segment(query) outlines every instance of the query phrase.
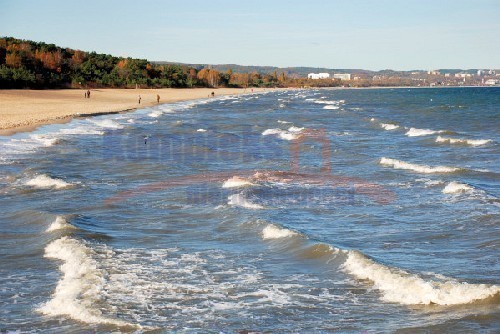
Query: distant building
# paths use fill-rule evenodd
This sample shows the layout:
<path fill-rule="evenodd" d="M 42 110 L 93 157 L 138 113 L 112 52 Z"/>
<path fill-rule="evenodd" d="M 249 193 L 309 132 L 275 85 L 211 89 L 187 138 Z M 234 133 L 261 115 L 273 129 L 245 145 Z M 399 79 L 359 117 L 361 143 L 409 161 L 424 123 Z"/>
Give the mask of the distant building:
<path fill-rule="evenodd" d="M 445 73 L 444 76 L 446 77 L 450 77 L 450 73 Z"/>
<path fill-rule="evenodd" d="M 471 77 L 472 75 L 468 73 L 457 73 L 456 72 L 455 77 L 460 78 L 462 78 Z"/>
<path fill-rule="evenodd" d="M 328 79 L 330 76 L 330 74 L 328 73 L 309 73 L 308 75 L 308 79 Z"/>
<path fill-rule="evenodd" d="M 480 76 L 484 75 L 485 71 L 483 70 L 478 70 L 477 73 L 478 76 Z"/>
<path fill-rule="evenodd" d="M 496 79 L 491 79 L 487 80 L 483 83 L 486 85 L 498 85 L 500 82 L 500 80 Z"/>
<path fill-rule="evenodd" d="M 334 79 L 347 80 L 351 80 L 351 74 L 334 74 L 333 77 Z"/>
<path fill-rule="evenodd" d="M 427 74 L 432 75 L 439 75 L 441 74 L 440 71 L 436 70 L 431 70 L 433 71 L 428 71 Z"/>

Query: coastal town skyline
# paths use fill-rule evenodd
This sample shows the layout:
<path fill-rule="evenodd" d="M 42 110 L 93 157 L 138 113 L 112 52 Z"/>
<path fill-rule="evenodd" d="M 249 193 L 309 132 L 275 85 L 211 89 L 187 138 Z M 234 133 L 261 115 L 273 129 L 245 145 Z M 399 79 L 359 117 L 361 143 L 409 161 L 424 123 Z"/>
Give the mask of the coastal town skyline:
<path fill-rule="evenodd" d="M 124 1 L 69 3 L 61 1 L 51 1 L 41 4 L 3 0 L 0 4 L 0 30 L 3 36 L 42 41 L 72 48 L 157 61 L 166 61 L 199 64 L 232 64 L 286 67 L 303 66 L 307 67 L 410 70 L 431 70 L 447 68 L 472 69 L 500 69 L 497 57 L 499 46 L 495 42 L 500 26 L 496 19 L 500 13 L 500 4 L 495 1 L 442 1 L 438 3 L 429 1 L 383 1 L 379 2 L 357 1 L 346 3 L 334 1 L 326 3 L 315 1 L 306 3 L 277 1 L 270 3 L 255 1 L 235 4 L 227 1 L 214 1 L 210 2 L 190 1 L 185 3 L 150 1 L 140 4 Z"/>

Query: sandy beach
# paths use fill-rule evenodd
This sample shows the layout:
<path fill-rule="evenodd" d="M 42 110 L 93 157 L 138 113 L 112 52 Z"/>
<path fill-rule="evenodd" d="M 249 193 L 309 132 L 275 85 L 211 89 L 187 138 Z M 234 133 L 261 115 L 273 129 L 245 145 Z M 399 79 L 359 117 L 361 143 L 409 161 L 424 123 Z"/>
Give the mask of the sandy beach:
<path fill-rule="evenodd" d="M 144 107 L 156 105 L 156 97 L 160 94 L 160 104 L 195 99 L 208 98 L 211 92 L 215 92 L 215 96 L 250 93 L 252 89 L 228 88 L 213 89 L 209 88 L 179 89 L 92 89 L 89 99 L 85 98 L 85 90 L 0 90 L 0 135 L 8 135 L 18 132 L 31 131 L 44 124 L 66 122 L 75 117 L 106 113 L 129 111 Z M 265 89 L 253 88 L 254 93 Z M 141 104 L 137 103 L 139 95 L 141 96 Z"/>

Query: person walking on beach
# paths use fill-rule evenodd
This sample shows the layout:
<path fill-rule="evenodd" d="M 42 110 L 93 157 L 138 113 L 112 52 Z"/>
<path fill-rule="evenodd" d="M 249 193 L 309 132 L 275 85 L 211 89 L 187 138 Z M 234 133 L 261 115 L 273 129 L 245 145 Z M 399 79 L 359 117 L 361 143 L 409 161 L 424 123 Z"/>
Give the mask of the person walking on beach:
<path fill-rule="evenodd" d="M 160 101 L 160 96 L 157 94 L 156 100 L 157 98 L 157 103 L 161 102 Z"/>
<path fill-rule="evenodd" d="M 212 90 L 211 95 L 213 98 L 215 95 L 215 94 Z"/>
<path fill-rule="evenodd" d="M 139 95 L 138 98 L 138 104 L 141 104 L 141 95 Z"/>
<path fill-rule="evenodd" d="M 90 98 L 90 90 L 87 90 L 87 98 L 91 99 Z"/>

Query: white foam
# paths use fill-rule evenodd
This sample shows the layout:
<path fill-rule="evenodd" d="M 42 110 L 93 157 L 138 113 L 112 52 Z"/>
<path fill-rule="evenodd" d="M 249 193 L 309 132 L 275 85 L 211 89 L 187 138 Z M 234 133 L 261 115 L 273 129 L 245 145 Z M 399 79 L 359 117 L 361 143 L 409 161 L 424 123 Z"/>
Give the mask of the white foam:
<path fill-rule="evenodd" d="M 164 113 L 160 110 L 153 110 L 152 112 L 147 115 L 154 118 L 156 118 L 162 115 Z"/>
<path fill-rule="evenodd" d="M 402 161 L 394 159 L 384 157 L 380 159 L 380 164 L 388 166 L 392 166 L 395 169 L 399 169 L 410 170 L 415 171 L 421 173 L 450 173 L 455 172 L 460 170 L 459 168 L 442 166 L 438 166 L 432 167 L 425 165 L 421 165 L 409 163 Z"/>
<path fill-rule="evenodd" d="M 473 191 L 474 189 L 473 187 L 466 184 L 461 183 L 452 181 L 454 182 L 452 182 L 448 183 L 442 191 L 443 193 L 448 194 L 456 194 Z"/>
<path fill-rule="evenodd" d="M 57 143 L 59 139 L 55 137 L 51 137 L 47 135 L 38 134 L 34 134 L 30 136 L 30 137 L 36 141 L 37 141 L 43 145 L 45 147 L 49 147 Z"/>
<path fill-rule="evenodd" d="M 104 316 L 97 306 L 104 292 L 103 289 L 105 272 L 98 268 L 98 263 L 90 257 L 91 250 L 81 242 L 67 237 L 63 237 L 50 243 L 45 249 L 45 253 L 44 257 L 62 260 L 63 264 L 59 268 L 62 273 L 62 277 L 56 287 L 55 291 L 50 300 L 39 308 L 39 311 L 46 315 L 57 316 L 66 315 L 76 320 L 88 323 L 100 323 L 121 326 L 130 326 L 126 322 Z"/>
<path fill-rule="evenodd" d="M 233 176 L 233 177 L 225 181 L 222 187 L 225 188 L 234 188 L 248 186 L 253 186 L 254 184 L 247 180 L 243 178 L 241 178 L 237 176 Z"/>
<path fill-rule="evenodd" d="M 321 104 L 338 105 L 345 102 L 344 100 L 338 100 L 340 101 L 332 100 L 315 100 L 314 103 Z"/>
<path fill-rule="evenodd" d="M 205 129 L 199 128 L 201 129 L 197 129 L 197 132 L 207 132 L 207 130 Z"/>
<path fill-rule="evenodd" d="M 279 123 L 286 124 L 290 124 L 293 122 L 284 121 L 280 120 L 276 121 Z"/>
<path fill-rule="evenodd" d="M 433 134 L 447 132 L 443 130 L 437 130 L 423 129 L 419 129 L 411 127 L 406 133 L 407 136 L 411 137 L 420 136 L 424 136 L 431 135 Z"/>
<path fill-rule="evenodd" d="M 479 146 L 484 145 L 492 141 L 488 139 L 476 139 L 478 140 L 472 139 L 451 138 L 447 138 L 439 136 L 436 138 L 436 142 L 441 143 L 460 144 L 464 144 L 474 146 Z"/>
<path fill-rule="evenodd" d="M 102 128 L 113 129 L 122 129 L 124 126 L 115 121 L 111 119 L 105 119 L 101 120 L 92 120 L 92 124 L 93 123 Z"/>
<path fill-rule="evenodd" d="M 294 133 L 298 133 L 304 130 L 305 129 L 304 127 L 300 128 L 300 127 L 291 126 L 288 130 L 290 132 Z"/>
<path fill-rule="evenodd" d="M 291 237 L 299 235 L 298 233 L 288 229 L 276 226 L 277 225 L 270 225 L 266 226 L 262 231 L 262 239 L 264 240 L 273 239 L 277 239 Z"/>
<path fill-rule="evenodd" d="M 265 136 L 268 135 L 276 135 L 280 138 L 286 140 L 293 140 L 297 138 L 296 134 L 290 132 L 285 130 L 277 129 L 267 129 L 261 134 Z"/>
<path fill-rule="evenodd" d="M 65 218 L 61 216 L 57 216 L 56 218 L 46 230 L 46 232 L 51 232 L 64 229 L 75 229 L 75 227 L 67 222 Z"/>
<path fill-rule="evenodd" d="M 104 132 L 93 128 L 82 126 L 80 127 L 75 127 L 63 129 L 60 130 L 60 133 L 66 135 L 104 135 Z"/>
<path fill-rule="evenodd" d="M 375 122 L 377 120 L 375 118 L 371 118 L 370 120 L 371 122 Z"/>
<path fill-rule="evenodd" d="M 339 106 L 331 105 L 327 105 L 323 107 L 323 109 L 336 110 L 341 108 Z"/>
<path fill-rule="evenodd" d="M 430 280 L 426 280 L 417 275 L 411 274 L 400 269 L 387 267 L 368 258 L 359 252 L 355 251 L 347 251 L 347 260 L 342 264 L 342 269 L 357 278 L 373 282 L 375 288 L 379 290 L 382 294 L 382 299 L 388 302 L 392 302 L 406 305 L 421 304 L 455 305 L 460 304 L 465 304 L 495 296 L 496 294 L 500 293 L 500 287 L 494 285 L 461 283 L 453 279 L 447 278 L 438 281 Z"/>
<path fill-rule="evenodd" d="M 245 198 L 243 194 L 233 194 L 228 197 L 228 204 L 232 206 L 236 206 L 251 209 L 264 209 L 264 207 L 260 205 L 252 203 Z"/>
<path fill-rule="evenodd" d="M 68 183 L 60 179 L 52 178 L 50 176 L 43 174 L 37 176 L 36 177 L 25 182 L 25 185 L 41 189 L 47 189 L 51 188 L 60 189 L 64 188 L 69 187 L 73 184 L 69 183 Z"/>
<path fill-rule="evenodd" d="M 391 131 L 389 130 L 394 130 L 400 127 L 399 126 L 399 125 L 383 123 L 381 123 L 380 126 L 386 130 Z"/>

